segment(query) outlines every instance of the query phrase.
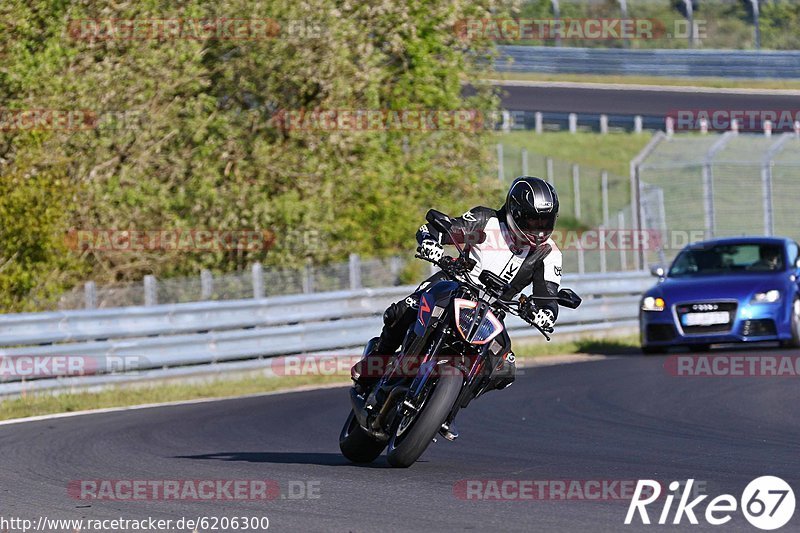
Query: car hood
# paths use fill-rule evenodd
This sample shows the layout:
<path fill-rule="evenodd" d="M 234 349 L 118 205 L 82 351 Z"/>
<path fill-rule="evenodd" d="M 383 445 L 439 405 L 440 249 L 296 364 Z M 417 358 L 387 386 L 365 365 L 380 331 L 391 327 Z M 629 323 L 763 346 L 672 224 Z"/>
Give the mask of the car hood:
<path fill-rule="evenodd" d="M 707 276 L 702 276 L 690 278 L 668 278 L 654 287 L 650 292 L 656 295 L 660 295 L 672 303 L 685 301 L 719 299 L 749 299 L 754 293 L 774 289 L 783 289 L 785 285 L 785 273 L 758 274 L 752 273 L 743 275 Z"/>

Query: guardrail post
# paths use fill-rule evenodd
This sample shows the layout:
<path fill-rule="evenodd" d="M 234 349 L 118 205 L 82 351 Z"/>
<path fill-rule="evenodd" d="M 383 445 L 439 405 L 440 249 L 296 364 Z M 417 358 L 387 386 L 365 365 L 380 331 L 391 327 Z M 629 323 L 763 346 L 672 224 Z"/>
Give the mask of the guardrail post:
<path fill-rule="evenodd" d="M 500 142 L 496 145 L 497 153 L 497 164 L 498 180 L 502 182 L 504 181 L 503 152 L 503 146 Z"/>
<path fill-rule="evenodd" d="M 157 305 L 157 289 L 156 280 L 155 276 L 151 275 L 146 275 L 143 280 L 144 296 L 144 306 L 152 306 Z"/>
<path fill-rule="evenodd" d="M 543 133 L 543 114 L 540 112 L 535 112 L 534 116 L 535 120 L 535 133 L 539 134 Z"/>
<path fill-rule="evenodd" d="M 577 114 L 575 113 L 570 113 L 569 116 L 569 132 L 573 134 L 577 133 Z"/>
<path fill-rule="evenodd" d="M 252 276 L 253 294 L 253 298 L 256 299 L 264 298 L 264 291 L 263 268 L 260 262 L 255 262 L 251 268 Z"/>
<path fill-rule="evenodd" d="M 522 174 L 526 176 L 528 175 L 528 154 L 527 149 L 523 148 L 522 148 L 521 152 Z"/>
<path fill-rule="evenodd" d="M 201 300 L 210 300 L 212 296 L 213 292 L 213 278 L 211 273 L 208 269 L 203 269 L 200 274 L 201 290 Z"/>
<path fill-rule="evenodd" d="M 641 115 L 636 115 L 634 118 L 634 133 L 639 134 L 643 133 L 643 120 Z"/>
<path fill-rule="evenodd" d="M 350 289 L 353 290 L 358 289 L 362 287 L 361 274 L 361 266 L 360 257 L 354 253 L 349 255 L 349 277 Z"/>
<path fill-rule="evenodd" d="M 97 309 L 96 290 L 96 285 L 94 281 L 87 281 L 84 286 L 84 299 L 85 309 Z"/>
<path fill-rule="evenodd" d="M 546 179 L 551 185 L 555 185 L 554 181 L 554 177 L 553 160 L 551 157 L 546 157 Z"/>
<path fill-rule="evenodd" d="M 608 116 L 605 114 L 601 114 L 600 117 L 600 133 L 603 134 L 607 134 L 608 132 Z"/>

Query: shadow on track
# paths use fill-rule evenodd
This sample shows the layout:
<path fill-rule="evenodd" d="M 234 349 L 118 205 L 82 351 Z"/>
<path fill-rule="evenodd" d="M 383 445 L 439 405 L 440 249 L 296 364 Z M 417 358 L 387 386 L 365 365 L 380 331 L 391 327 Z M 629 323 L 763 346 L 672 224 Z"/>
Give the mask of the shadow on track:
<path fill-rule="evenodd" d="M 367 464 L 353 464 L 340 454 L 336 453 L 286 452 L 222 452 L 218 453 L 203 454 L 184 456 L 175 456 L 173 458 L 201 460 L 234 461 L 240 461 L 256 463 L 291 464 L 301 464 L 331 466 L 350 466 L 376 468 L 390 468 L 384 457 L 380 458 L 375 462 Z"/>

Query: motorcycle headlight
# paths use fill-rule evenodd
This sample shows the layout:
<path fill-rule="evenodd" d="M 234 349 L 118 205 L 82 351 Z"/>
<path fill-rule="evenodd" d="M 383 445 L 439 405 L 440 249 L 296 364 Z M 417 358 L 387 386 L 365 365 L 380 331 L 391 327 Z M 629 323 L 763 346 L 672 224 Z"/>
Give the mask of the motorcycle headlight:
<path fill-rule="evenodd" d="M 455 319 L 457 328 L 462 337 L 468 342 L 479 345 L 485 344 L 489 342 L 502 332 L 503 328 L 502 324 L 489 309 L 476 329 L 475 326 L 477 302 L 470 300 L 456 298 L 454 301 L 455 311 Z"/>
<path fill-rule="evenodd" d="M 665 306 L 665 301 L 660 297 L 653 297 L 649 296 L 642 299 L 641 309 L 644 311 L 652 311 L 659 312 L 664 310 Z"/>
<path fill-rule="evenodd" d="M 764 292 L 760 292 L 755 294 L 751 300 L 751 303 L 773 303 L 779 301 L 781 296 L 780 291 L 775 289 Z"/>

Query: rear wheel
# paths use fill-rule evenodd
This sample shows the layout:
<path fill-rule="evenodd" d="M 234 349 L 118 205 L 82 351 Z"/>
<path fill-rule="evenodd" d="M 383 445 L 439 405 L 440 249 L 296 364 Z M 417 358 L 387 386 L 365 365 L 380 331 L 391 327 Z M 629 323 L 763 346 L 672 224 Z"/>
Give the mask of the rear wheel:
<path fill-rule="evenodd" d="M 382 452 L 386 444 L 371 437 L 359 424 L 353 411 L 351 410 L 340 435 L 339 443 L 342 454 L 349 460 L 356 463 L 368 463 L 374 461 Z"/>
<path fill-rule="evenodd" d="M 421 411 L 417 415 L 401 417 L 394 426 L 394 434 L 389 442 L 387 458 L 391 466 L 404 468 L 412 465 L 423 453 L 445 421 L 459 395 L 463 382 L 462 375 L 453 368 L 453 372 L 445 372 L 437 381 L 421 407 Z"/>
<path fill-rule="evenodd" d="M 792 336 L 790 340 L 782 341 L 781 345 L 785 347 L 796 348 L 800 347 L 800 298 L 796 297 L 793 302 L 791 313 L 791 330 Z"/>

